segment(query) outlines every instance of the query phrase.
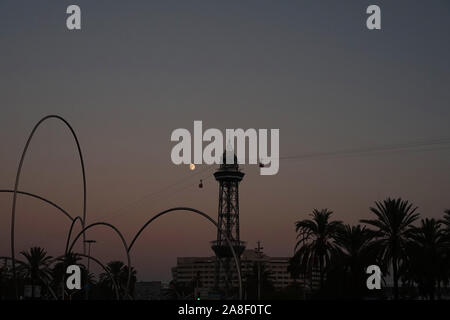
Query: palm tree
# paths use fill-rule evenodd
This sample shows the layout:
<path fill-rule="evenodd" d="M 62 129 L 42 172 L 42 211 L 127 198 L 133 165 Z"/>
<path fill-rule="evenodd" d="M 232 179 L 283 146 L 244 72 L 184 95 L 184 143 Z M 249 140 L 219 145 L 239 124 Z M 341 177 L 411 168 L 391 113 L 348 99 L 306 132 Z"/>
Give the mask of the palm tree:
<path fill-rule="evenodd" d="M 376 248 L 372 245 L 373 233 L 364 226 L 359 225 L 355 226 L 346 225 L 338 231 L 335 238 L 337 246 L 332 257 L 334 269 L 334 274 L 337 274 L 341 281 L 345 280 L 345 285 L 349 290 L 350 297 L 361 297 L 365 289 L 365 283 L 364 279 L 366 278 L 365 268 L 370 265 L 375 264 L 377 255 Z"/>
<path fill-rule="evenodd" d="M 26 261 L 18 268 L 23 277 L 31 281 L 32 289 L 32 297 L 35 298 L 35 286 L 43 284 L 47 287 L 52 278 L 51 272 L 49 267 L 52 257 L 47 255 L 47 252 L 43 248 L 37 247 L 33 247 L 28 251 L 22 251 L 21 254 L 25 257 Z"/>
<path fill-rule="evenodd" d="M 445 225 L 446 231 L 448 233 L 450 233 L 450 209 L 448 209 L 444 211 L 444 217 L 441 221 L 441 223 Z"/>
<path fill-rule="evenodd" d="M 118 286 L 118 290 L 121 296 L 126 296 L 134 292 L 134 286 L 136 282 L 136 273 L 135 269 L 131 266 L 131 272 L 130 289 L 128 293 L 126 292 L 126 288 L 128 277 L 128 267 L 121 261 L 113 261 L 108 263 L 106 267 L 109 273 L 109 274 L 105 272 L 100 274 L 99 278 L 99 282 L 111 292 L 114 292 L 114 283 Z M 110 274 L 114 280 L 114 282 L 111 279 Z"/>
<path fill-rule="evenodd" d="M 415 207 L 407 201 L 400 198 L 396 199 L 389 198 L 381 202 L 375 202 L 376 206 L 369 209 L 376 215 L 376 219 L 364 219 L 360 221 L 376 228 L 375 232 L 376 238 L 373 243 L 381 250 L 381 259 L 386 265 L 391 265 L 393 270 L 394 292 L 394 298 L 398 300 L 399 294 L 398 285 L 399 277 L 398 270 L 400 262 L 404 255 L 405 246 L 411 235 L 412 224 L 420 216 L 416 213 L 417 207 Z"/>
<path fill-rule="evenodd" d="M 442 268 L 444 265 L 444 254 L 447 247 L 444 232 L 441 227 L 441 223 L 433 219 L 421 219 L 421 224 L 418 228 L 414 228 L 414 231 L 411 237 L 412 241 L 407 245 L 407 258 L 405 262 L 407 263 L 407 269 L 412 280 L 418 284 L 420 292 L 432 300 L 435 298 L 436 285 L 440 284 L 443 274 L 446 268 Z"/>
<path fill-rule="evenodd" d="M 320 277 L 320 289 L 323 289 L 325 269 L 329 263 L 330 257 L 335 245 L 335 239 L 338 232 L 342 227 L 342 222 L 338 221 L 330 221 L 330 217 L 333 212 L 327 209 L 318 210 L 314 209 L 311 215 L 313 219 L 307 219 L 296 222 L 297 242 L 295 249 L 296 251 L 294 256 L 291 260 L 290 272 L 294 275 L 300 273 L 313 275 L 314 269 L 318 268 Z"/>
<path fill-rule="evenodd" d="M 442 279 L 444 287 L 446 288 L 448 284 L 450 276 L 450 222 L 450 209 L 448 209 L 444 211 L 444 218 L 440 221 L 444 226 L 444 236 L 446 244 L 446 248 L 444 251 L 444 259 Z"/>
<path fill-rule="evenodd" d="M 9 290 L 8 291 L 9 283 L 11 278 L 10 275 L 10 271 L 9 273 L 6 257 L 3 262 L 0 262 L 0 300 L 4 300 L 8 296 Z"/>
<path fill-rule="evenodd" d="M 85 268 L 79 262 L 82 258 L 77 254 L 72 252 L 68 252 L 67 254 L 57 259 L 58 262 L 53 266 L 52 271 L 53 280 L 52 282 L 52 286 L 56 291 L 60 291 L 61 296 L 64 299 L 66 287 L 65 283 L 66 277 L 66 270 L 69 265 L 80 265 L 83 271 Z"/>
<path fill-rule="evenodd" d="M 129 269 L 127 265 L 124 265 L 123 270 L 120 276 L 121 281 L 120 282 L 120 286 L 124 288 L 123 290 L 125 291 L 128 279 L 128 274 L 130 271 L 130 279 L 129 290 L 126 294 L 131 296 L 134 297 L 135 286 L 137 279 L 137 272 L 133 266 Z"/>

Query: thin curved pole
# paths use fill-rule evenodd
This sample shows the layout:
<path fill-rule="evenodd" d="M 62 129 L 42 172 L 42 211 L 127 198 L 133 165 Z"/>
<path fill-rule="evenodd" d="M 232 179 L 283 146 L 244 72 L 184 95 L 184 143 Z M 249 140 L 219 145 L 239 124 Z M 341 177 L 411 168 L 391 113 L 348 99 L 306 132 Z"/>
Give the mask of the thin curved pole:
<path fill-rule="evenodd" d="M 60 116 L 56 115 L 49 115 L 44 117 L 39 121 L 36 124 L 32 130 L 28 138 L 25 146 L 22 153 L 16 175 L 12 208 L 11 215 L 11 253 L 13 274 L 14 284 L 15 282 L 16 300 L 18 297 L 18 289 L 16 276 L 15 259 L 15 217 L 17 197 L 17 193 L 19 186 L 20 177 L 23 164 L 26 153 L 33 137 L 36 131 L 41 124 L 45 121 L 49 119 L 56 119 L 62 121 L 69 129 L 76 143 L 80 159 L 81 166 L 83 179 L 83 224 L 86 220 L 86 177 L 85 173 L 84 162 L 80 145 L 78 139 L 74 130 L 71 126 L 65 119 Z M 86 246 L 83 241 L 83 252 L 85 253 Z M 82 236 L 85 238 L 85 235 Z"/>
<path fill-rule="evenodd" d="M 84 225 L 82 218 L 78 216 L 74 219 L 73 219 L 70 227 L 69 230 L 67 237 L 65 249 L 65 254 L 67 254 L 67 250 L 68 250 L 69 243 L 73 229 L 74 226 L 76 222 L 77 221 L 79 220 L 81 224 L 82 229 Z M 63 301 L 64 299 L 64 290 L 62 295 Z"/>
<path fill-rule="evenodd" d="M 99 260 L 87 254 L 79 254 L 77 255 L 85 257 L 94 261 L 101 266 L 106 273 L 107 273 L 111 280 L 113 284 L 116 297 L 116 300 L 120 300 L 120 294 L 119 296 L 118 286 L 113 276 L 107 267 Z"/>
<path fill-rule="evenodd" d="M 80 222 L 83 229 L 84 224 L 82 218 L 79 216 L 78 216 L 74 219 L 73 219 L 69 230 L 66 242 L 65 251 L 65 253 L 67 253 L 70 240 L 73 229 L 76 222 L 76 221 L 80 221 Z"/>
<path fill-rule="evenodd" d="M 47 203 L 51 205 L 57 209 L 61 212 L 72 221 L 68 234 L 67 240 L 66 243 L 65 252 L 67 252 L 67 250 L 74 225 L 79 220 L 83 228 L 83 222 L 82 217 L 78 216 L 74 218 L 65 210 L 61 207 L 55 203 L 41 196 L 31 193 L 23 191 L 17 191 L 18 194 L 29 196 L 38 199 Z M 4 189 L 0 189 L 0 193 L 14 193 L 14 190 Z"/>
<path fill-rule="evenodd" d="M 236 265 L 236 269 L 238 274 L 239 286 L 239 299 L 242 300 L 242 283 L 241 270 L 238 258 L 232 245 L 230 240 L 224 232 L 224 231 L 220 229 L 216 221 L 206 214 L 199 210 L 187 207 L 174 207 L 176 208 L 171 208 L 163 211 L 157 214 L 151 218 L 142 226 L 134 237 L 129 246 L 127 251 L 131 251 L 132 248 L 135 242 L 147 226 L 155 220 L 160 217 L 171 212 L 182 211 L 187 211 L 195 213 L 205 218 L 215 225 L 217 229 L 221 232 L 230 248 Z"/>
<path fill-rule="evenodd" d="M 64 214 L 67 217 L 71 220 L 73 221 L 74 219 L 68 212 L 58 205 L 51 201 L 41 196 L 31 193 L 17 190 L 17 194 L 19 194 L 29 196 L 38 199 L 47 203 L 54 207 Z M 1 189 L 0 192 L 1 193 L 14 193 L 14 190 L 5 189 Z"/>
<path fill-rule="evenodd" d="M 127 295 L 129 296 L 128 292 L 131 278 L 131 261 L 128 249 L 128 246 L 125 239 L 120 231 L 113 225 L 109 223 L 103 222 L 97 222 L 89 225 L 83 228 L 76 236 L 72 242 L 66 254 L 71 252 L 76 242 L 82 234 L 83 234 L 89 229 L 95 226 L 106 226 L 114 230 L 119 236 L 124 246 L 127 257 L 128 274 L 126 290 Z"/>

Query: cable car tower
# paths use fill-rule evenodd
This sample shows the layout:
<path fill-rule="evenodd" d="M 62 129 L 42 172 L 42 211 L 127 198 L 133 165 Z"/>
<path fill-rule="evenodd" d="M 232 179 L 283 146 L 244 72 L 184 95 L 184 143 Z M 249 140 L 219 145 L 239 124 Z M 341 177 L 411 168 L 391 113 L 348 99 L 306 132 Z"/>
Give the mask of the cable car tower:
<path fill-rule="evenodd" d="M 239 184 L 242 180 L 245 174 L 240 171 L 236 156 L 233 151 L 228 150 L 223 153 L 222 159 L 222 163 L 214 174 L 215 179 L 219 182 L 219 187 L 218 225 L 222 233 L 218 229 L 217 236 L 217 240 L 211 242 L 212 248 L 216 255 L 215 278 L 215 287 L 218 289 L 224 285 L 227 292 L 233 287 L 233 275 L 236 275 L 236 270 L 231 270 L 232 253 L 223 234 L 224 233 L 231 242 L 237 256 L 240 257 L 245 248 L 245 243 L 240 241 L 239 220 Z M 231 159 L 234 159 L 233 163 Z"/>

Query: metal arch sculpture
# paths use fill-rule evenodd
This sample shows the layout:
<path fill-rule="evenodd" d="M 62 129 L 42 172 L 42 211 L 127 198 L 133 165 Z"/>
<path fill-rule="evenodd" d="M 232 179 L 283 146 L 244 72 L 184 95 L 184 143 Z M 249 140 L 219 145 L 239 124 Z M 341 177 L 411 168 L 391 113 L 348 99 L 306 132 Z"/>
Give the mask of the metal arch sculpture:
<path fill-rule="evenodd" d="M 129 295 L 129 293 L 128 293 L 131 277 L 131 261 L 128 249 L 128 246 L 125 239 L 120 231 L 113 225 L 109 223 L 103 222 L 97 222 L 89 225 L 83 228 L 76 236 L 68 249 L 65 253 L 66 255 L 71 252 L 76 242 L 80 237 L 83 234 L 89 229 L 95 226 L 100 226 L 98 225 L 106 226 L 110 228 L 116 232 L 120 238 L 124 246 L 126 255 L 127 255 L 127 261 L 128 273 L 126 289 L 126 294 Z"/>
<path fill-rule="evenodd" d="M 195 213 L 205 218 L 215 225 L 218 230 L 223 233 L 226 241 L 231 250 L 236 265 L 236 269 L 238 274 L 239 286 L 239 299 L 242 300 L 242 281 L 241 270 L 238 257 L 237 256 L 229 238 L 227 236 L 219 227 L 216 221 L 209 216 L 205 213 L 199 210 L 187 207 L 174 207 L 176 208 L 171 208 L 163 211 L 157 214 L 148 220 L 139 230 L 132 240 L 128 248 L 128 252 L 131 250 L 135 242 L 147 226 L 155 220 L 160 217 L 171 212 L 182 211 L 187 211 Z"/>
<path fill-rule="evenodd" d="M 23 191 L 17 191 L 18 194 L 20 194 L 32 197 L 47 203 L 59 210 L 62 213 L 72 221 L 68 234 L 68 235 L 65 248 L 65 252 L 67 252 L 67 250 L 74 225 L 76 221 L 80 221 L 80 222 L 83 227 L 83 221 L 81 217 L 77 216 L 74 218 L 64 209 L 55 203 L 41 196 L 31 193 Z M 15 190 L 1 189 L 0 193 L 13 193 L 14 191 Z M 16 261 L 18 261 L 17 258 Z M 12 261 L 11 257 L 10 258 Z"/>
<path fill-rule="evenodd" d="M 40 200 L 49 204 L 57 209 L 70 219 L 72 222 L 69 231 L 66 243 L 65 251 L 68 251 L 67 250 L 74 225 L 77 220 L 80 221 L 80 222 L 83 227 L 83 221 L 81 217 L 77 216 L 74 218 L 64 209 L 55 203 L 41 196 L 32 193 L 21 191 L 17 191 L 18 194 L 26 195 Z M 15 190 L 1 189 L 0 193 L 13 193 L 14 191 Z"/>
<path fill-rule="evenodd" d="M 80 145 L 78 139 L 74 130 L 71 126 L 65 119 L 60 116 L 56 115 L 49 115 L 44 117 L 39 121 L 36 124 L 33 128 L 28 138 L 25 146 L 22 153 L 16 175 L 12 208 L 11 215 L 11 252 L 13 275 L 14 282 L 15 284 L 16 298 L 18 298 L 18 292 L 16 275 L 15 260 L 15 217 L 17 197 L 18 190 L 20 177 L 23 164 L 25 156 L 31 141 L 36 131 L 40 125 L 44 122 L 49 119 L 56 119 L 62 121 L 69 129 L 76 143 L 80 159 L 83 181 L 83 225 L 86 220 L 86 179 L 83 156 Z M 82 250 L 85 252 L 85 243 Z"/>
<path fill-rule="evenodd" d="M 18 190 L 17 193 L 23 195 L 29 196 L 30 197 L 35 198 L 49 204 L 57 209 L 72 221 L 69 231 L 67 239 L 65 253 L 67 250 L 73 228 L 77 220 L 83 225 L 82 217 L 78 216 L 74 218 L 65 210 L 61 207 L 55 203 L 41 196 L 28 192 Z M 86 254 L 76 253 L 80 256 L 86 257 L 91 259 L 95 262 L 100 265 L 110 278 L 114 286 L 116 298 L 119 301 L 120 297 L 117 284 L 113 276 L 101 261 L 93 257 Z M 1 188 L 0 193 L 14 193 L 14 190 L 2 189 Z M 0 256 L 0 260 L 4 259 L 13 261 L 12 257 Z M 56 258 L 52 259 L 53 262 L 59 260 L 65 256 L 61 256 Z M 55 299 L 57 299 L 56 294 L 49 288 L 51 293 Z M 24 262 L 17 259 L 14 260 L 20 264 L 24 264 Z"/>
<path fill-rule="evenodd" d="M 61 212 L 72 221 L 75 219 L 68 213 L 68 212 L 58 205 L 50 200 L 47 199 L 41 196 L 31 193 L 17 190 L 17 194 L 25 195 L 31 197 L 38 199 L 49 204 L 57 209 Z M 1 188 L 0 193 L 14 193 L 14 190 L 4 189 L 2 189 Z"/>
<path fill-rule="evenodd" d="M 73 229 L 76 222 L 76 221 L 80 221 L 82 228 L 84 227 L 84 223 L 81 217 L 79 216 L 78 216 L 73 219 L 68 233 L 65 249 L 65 253 L 67 253 L 70 240 Z"/>

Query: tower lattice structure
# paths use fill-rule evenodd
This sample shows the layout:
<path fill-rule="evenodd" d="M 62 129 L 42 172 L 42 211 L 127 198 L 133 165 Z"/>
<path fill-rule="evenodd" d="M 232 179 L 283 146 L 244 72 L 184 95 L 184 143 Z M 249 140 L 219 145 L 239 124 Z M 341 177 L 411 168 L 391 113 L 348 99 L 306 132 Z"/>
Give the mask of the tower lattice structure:
<path fill-rule="evenodd" d="M 223 287 L 227 292 L 233 287 L 233 275 L 232 264 L 234 267 L 233 255 L 225 238 L 229 239 L 234 249 L 236 254 L 239 258 L 245 248 L 245 243 L 240 240 L 239 217 L 239 185 L 245 174 L 241 171 L 237 162 L 237 158 L 232 151 L 226 151 L 223 155 L 223 162 L 214 174 L 215 178 L 219 184 L 218 224 L 220 229 L 217 233 L 217 239 L 211 243 L 216 256 L 215 279 L 215 285 L 217 289 Z"/>

